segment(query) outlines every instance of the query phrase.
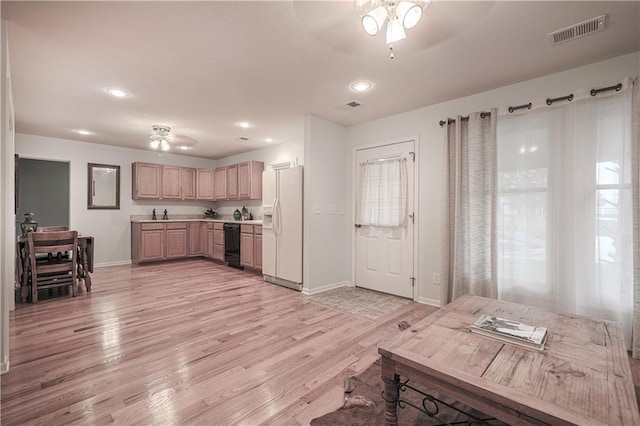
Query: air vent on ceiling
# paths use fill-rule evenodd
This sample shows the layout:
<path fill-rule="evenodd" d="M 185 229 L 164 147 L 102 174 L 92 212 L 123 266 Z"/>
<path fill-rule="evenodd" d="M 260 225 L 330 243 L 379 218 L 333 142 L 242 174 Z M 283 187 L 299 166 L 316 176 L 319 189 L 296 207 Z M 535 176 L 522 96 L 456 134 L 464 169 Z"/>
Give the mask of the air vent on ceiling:
<path fill-rule="evenodd" d="M 603 31 L 606 27 L 606 15 L 602 15 L 571 26 L 548 34 L 549 41 L 553 46 L 578 38 L 598 32 Z"/>
<path fill-rule="evenodd" d="M 359 102 L 355 101 L 350 101 L 352 102 L 348 102 L 346 105 L 350 107 L 355 108 L 361 105 Z"/>
<path fill-rule="evenodd" d="M 246 137 L 239 137 L 234 140 L 241 141 L 247 141 L 250 139 Z"/>

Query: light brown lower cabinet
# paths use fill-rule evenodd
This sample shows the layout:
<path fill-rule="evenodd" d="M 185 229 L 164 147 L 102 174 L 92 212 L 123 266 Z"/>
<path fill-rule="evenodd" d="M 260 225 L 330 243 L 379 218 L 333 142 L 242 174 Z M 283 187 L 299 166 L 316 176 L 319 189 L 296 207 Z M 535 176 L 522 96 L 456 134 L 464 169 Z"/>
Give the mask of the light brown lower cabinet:
<path fill-rule="evenodd" d="M 241 255 L 241 265 L 249 268 L 262 270 L 262 227 L 258 225 L 249 225 L 241 224 L 241 243 L 240 247 Z"/>
<path fill-rule="evenodd" d="M 164 247 L 165 233 L 163 224 L 158 227 L 158 225 L 152 224 L 151 225 L 143 226 L 140 233 L 139 244 L 139 249 L 137 254 L 140 261 L 149 261 L 162 260 L 164 257 Z"/>
<path fill-rule="evenodd" d="M 153 223 L 147 222 L 132 222 L 131 231 L 132 262 L 136 263 L 201 256 L 220 261 L 224 261 L 224 224 L 220 222 L 166 222 L 158 221 Z M 241 227 L 241 264 L 250 268 L 261 269 L 262 265 L 262 227 L 257 225 L 243 225 Z"/>
<path fill-rule="evenodd" d="M 188 225 L 189 237 L 188 235 L 189 245 L 189 249 L 187 255 L 191 257 L 196 256 L 202 256 L 204 253 L 203 247 L 203 243 L 205 239 L 203 235 L 202 222 L 189 222 Z M 204 234 L 206 237 L 206 226 L 204 229 Z"/>
<path fill-rule="evenodd" d="M 253 246 L 254 250 L 254 268 L 257 269 L 262 270 L 262 233 L 261 235 L 262 227 L 260 226 L 255 227 L 260 229 L 260 235 L 256 232 L 254 236 L 254 242 Z"/>
<path fill-rule="evenodd" d="M 213 225 L 213 251 L 212 258 L 218 260 L 225 261 L 224 230 L 224 223 L 215 222 Z"/>
<path fill-rule="evenodd" d="M 206 257 L 213 259 L 214 257 L 214 247 L 213 249 L 214 241 L 214 234 L 213 223 L 207 223 L 206 240 Z"/>
<path fill-rule="evenodd" d="M 187 223 L 166 223 L 165 238 L 165 258 L 170 259 L 183 258 L 187 257 Z"/>

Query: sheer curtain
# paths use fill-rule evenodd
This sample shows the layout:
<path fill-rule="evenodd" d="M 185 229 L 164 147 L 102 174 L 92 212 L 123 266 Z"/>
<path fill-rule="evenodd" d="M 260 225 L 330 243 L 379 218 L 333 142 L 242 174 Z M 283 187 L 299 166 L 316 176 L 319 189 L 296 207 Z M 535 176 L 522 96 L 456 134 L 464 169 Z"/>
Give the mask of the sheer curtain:
<path fill-rule="evenodd" d="M 358 190 L 356 204 L 356 224 L 387 227 L 403 226 L 406 220 L 407 212 L 407 169 L 406 158 L 393 159 L 363 162 L 359 164 Z"/>
<path fill-rule="evenodd" d="M 632 103 L 633 101 L 632 122 L 632 177 L 633 219 L 634 223 L 633 228 L 633 245 L 634 267 L 633 271 L 634 289 L 634 313 L 633 334 L 632 349 L 634 358 L 640 359 L 640 87 L 639 80 L 636 79 L 633 90 Z"/>
<path fill-rule="evenodd" d="M 633 313 L 633 250 L 631 168 L 631 121 L 632 91 L 628 83 L 621 92 L 588 97 L 562 106 L 538 109 L 519 115 L 500 116 L 498 123 L 498 298 L 505 300 L 534 305 L 557 311 L 569 312 L 617 321 L 623 324 L 626 340 L 630 344 Z"/>
<path fill-rule="evenodd" d="M 444 188 L 443 258 L 441 286 L 441 306 L 445 305 L 463 294 L 469 294 L 497 298 L 496 257 L 497 243 L 496 218 L 496 110 L 492 110 L 490 114 L 476 113 L 470 114 L 468 120 L 458 116 L 454 123 L 448 124 L 445 143 Z"/>

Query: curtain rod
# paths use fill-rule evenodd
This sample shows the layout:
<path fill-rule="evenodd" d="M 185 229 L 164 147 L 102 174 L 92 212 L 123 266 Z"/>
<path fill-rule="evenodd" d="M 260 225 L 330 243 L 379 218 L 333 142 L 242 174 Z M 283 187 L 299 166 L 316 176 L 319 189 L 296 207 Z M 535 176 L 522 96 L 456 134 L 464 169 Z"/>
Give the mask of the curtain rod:
<path fill-rule="evenodd" d="M 611 90 L 620 91 L 622 87 L 622 83 L 618 83 L 617 85 L 607 87 L 599 89 L 592 89 L 590 92 L 591 96 L 596 96 L 598 93 Z"/>
<path fill-rule="evenodd" d="M 509 113 L 512 113 L 517 110 L 523 109 L 525 108 L 530 109 L 532 108 L 532 104 L 530 101 L 529 103 L 517 106 L 509 106 L 508 109 Z"/>
<path fill-rule="evenodd" d="M 441 120 L 440 119 L 439 124 L 442 128 L 445 124 L 451 124 L 455 122 L 457 120 L 450 118 L 449 118 L 445 121 L 446 120 Z M 480 116 L 483 119 L 492 114 L 489 112 L 481 112 Z M 469 120 L 469 116 L 465 116 L 461 118 L 461 121 L 467 121 Z"/>
<path fill-rule="evenodd" d="M 546 100 L 546 104 L 550 106 L 551 105 L 555 102 L 561 101 L 563 100 L 572 101 L 574 96 L 573 95 L 572 93 L 566 96 L 555 98 L 547 98 Z"/>
<path fill-rule="evenodd" d="M 613 90 L 620 91 L 622 87 L 622 83 L 617 83 L 619 84 L 598 89 L 591 89 L 590 94 L 591 96 L 595 96 L 600 93 Z M 551 105 L 555 102 L 566 100 L 567 101 L 572 101 L 574 97 L 573 93 L 565 96 L 554 98 L 546 98 L 546 105 Z M 512 113 L 517 110 L 526 108 L 531 110 L 532 104 L 530 101 L 529 103 L 517 106 L 508 106 L 508 112 Z"/>
<path fill-rule="evenodd" d="M 403 157 L 400 155 L 396 156 L 377 159 L 374 159 L 366 160 L 365 163 L 372 163 L 385 161 L 402 159 Z"/>
<path fill-rule="evenodd" d="M 601 88 L 597 89 L 591 89 L 590 94 L 591 96 L 595 96 L 600 93 L 613 90 L 618 91 L 622 90 L 622 83 L 618 83 L 618 84 L 611 86 Z M 566 100 L 567 101 L 572 101 L 574 97 L 573 93 L 565 96 L 554 98 L 546 98 L 546 105 L 552 105 L 553 103 Z M 508 112 L 511 113 L 521 109 L 531 109 L 533 105 L 531 101 L 529 103 L 521 105 L 508 107 Z M 455 122 L 455 119 L 448 118 L 447 120 L 440 120 L 438 124 L 442 127 L 446 124 L 451 124 Z M 490 112 L 481 112 L 481 118 L 485 118 L 486 116 L 490 115 Z M 469 115 L 461 118 L 462 121 L 466 121 L 469 119 Z"/>

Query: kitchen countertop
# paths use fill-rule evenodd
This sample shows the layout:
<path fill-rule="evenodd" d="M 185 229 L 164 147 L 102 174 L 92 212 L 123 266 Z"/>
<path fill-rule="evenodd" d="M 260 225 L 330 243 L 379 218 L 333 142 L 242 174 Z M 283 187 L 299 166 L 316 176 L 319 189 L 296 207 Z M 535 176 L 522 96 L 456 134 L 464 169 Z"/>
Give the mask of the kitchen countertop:
<path fill-rule="evenodd" d="M 149 223 L 180 222 L 201 222 L 234 223 L 238 223 L 250 225 L 262 225 L 262 220 L 246 220 L 220 219 L 212 219 L 208 218 L 194 219 L 172 219 L 164 220 L 160 219 L 156 220 L 146 219 L 132 219 L 130 223 Z"/>

